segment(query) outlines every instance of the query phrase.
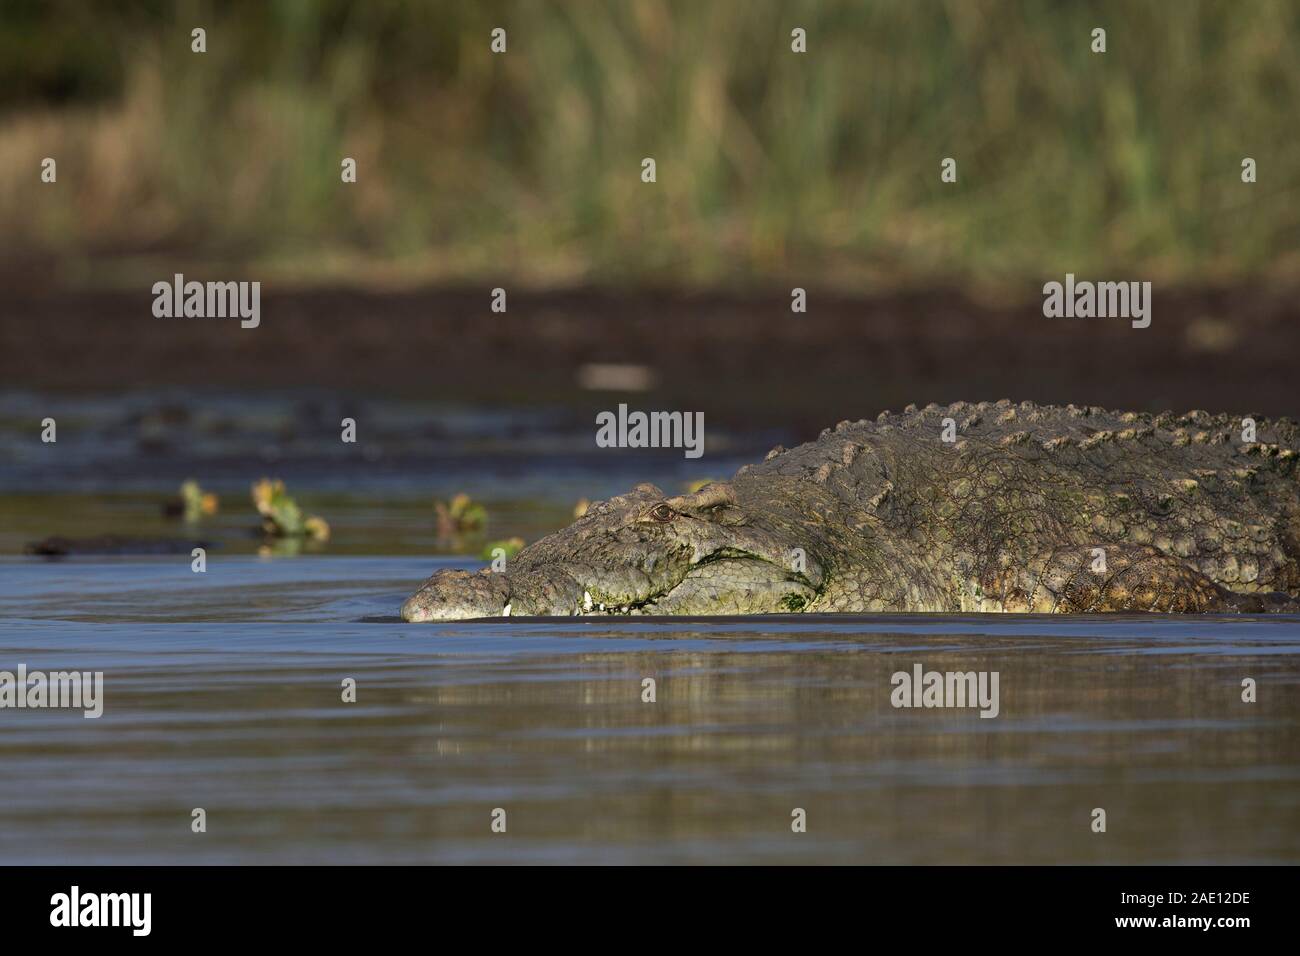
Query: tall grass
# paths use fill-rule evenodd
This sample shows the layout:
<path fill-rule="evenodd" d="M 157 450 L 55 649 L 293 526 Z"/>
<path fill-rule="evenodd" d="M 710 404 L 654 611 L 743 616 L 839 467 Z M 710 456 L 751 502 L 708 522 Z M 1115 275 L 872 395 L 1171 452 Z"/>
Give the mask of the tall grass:
<path fill-rule="evenodd" d="M 1300 5 L 1288 0 L 1118 0 L 1096 4 L 978 0 L 716 0 L 453 2 L 248 0 L 231 3 L 67 5 L 0 11 L 0 50 L 12 52 L 0 143 L 0 243 L 95 259 L 104 252 L 246 260 L 299 275 L 707 284 L 783 281 L 869 285 L 955 280 L 1000 285 L 1070 271 L 1179 281 L 1294 273 L 1300 247 Z M 41 80 L 64 68 L 69 90 L 57 103 Z M 41 157 L 59 159 L 58 186 L 38 183 Z M 508 29 L 508 54 L 488 51 L 492 27 Z M 342 157 L 358 160 L 359 183 L 339 182 Z M 191 27 L 207 29 L 208 53 L 189 52 Z M 790 52 L 790 29 L 807 29 L 808 54 Z M 940 160 L 957 159 L 958 183 L 940 183 Z M 1240 161 L 1257 159 L 1259 183 L 1241 183 Z M 1090 30 L 1106 27 L 1108 52 L 1090 52 Z M 641 183 L 640 161 L 656 158 L 658 183 Z"/>

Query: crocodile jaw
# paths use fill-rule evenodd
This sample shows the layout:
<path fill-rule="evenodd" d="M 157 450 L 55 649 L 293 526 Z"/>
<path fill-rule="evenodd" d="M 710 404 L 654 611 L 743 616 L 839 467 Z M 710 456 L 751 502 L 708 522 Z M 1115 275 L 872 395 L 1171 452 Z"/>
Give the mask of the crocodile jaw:
<path fill-rule="evenodd" d="M 816 598 L 816 591 L 804 580 L 761 558 L 742 556 L 710 559 L 691 565 L 684 575 L 663 587 L 636 593 L 606 590 L 594 582 L 584 585 L 560 571 L 553 574 L 439 571 L 402 605 L 401 616 L 408 622 L 450 621 L 526 615 L 601 616 L 748 614 L 804 611 Z"/>

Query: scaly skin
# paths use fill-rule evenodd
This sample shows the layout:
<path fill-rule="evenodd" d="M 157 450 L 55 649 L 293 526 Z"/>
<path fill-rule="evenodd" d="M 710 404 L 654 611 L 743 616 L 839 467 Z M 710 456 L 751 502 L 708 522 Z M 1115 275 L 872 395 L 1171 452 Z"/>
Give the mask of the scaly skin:
<path fill-rule="evenodd" d="M 1296 468 L 1300 429 L 1292 421 L 1256 419 L 1256 442 L 1242 443 L 1242 416 L 1127 413 L 1003 402 L 909 409 L 828 429 L 814 442 L 769 453 L 765 461 L 692 495 L 667 498 L 651 484 L 598 504 L 574 524 L 520 551 L 506 573 L 445 571 L 433 575 L 401 608 L 406 621 L 521 615 L 931 611 L 940 612 L 1300 612 L 1300 483 Z M 944 418 L 956 423 L 955 442 L 941 441 Z"/>

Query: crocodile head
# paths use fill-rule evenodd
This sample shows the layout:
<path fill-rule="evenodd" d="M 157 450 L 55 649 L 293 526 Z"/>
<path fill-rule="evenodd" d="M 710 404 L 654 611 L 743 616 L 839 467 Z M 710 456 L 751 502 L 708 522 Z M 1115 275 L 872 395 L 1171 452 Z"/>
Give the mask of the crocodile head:
<path fill-rule="evenodd" d="M 402 618 L 412 622 L 465 619 L 509 615 L 636 614 L 708 615 L 802 611 L 814 598 L 822 580 L 822 567 L 813 555 L 794 551 L 801 546 L 772 516 L 763 523 L 745 509 L 731 483 L 713 483 L 694 494 L 668 498 L 654 485 L 641 484 L 628 493 L 596 504 L 574 524 L 523 549 L 503 572 L 438 571 L 402 605 Z"/>

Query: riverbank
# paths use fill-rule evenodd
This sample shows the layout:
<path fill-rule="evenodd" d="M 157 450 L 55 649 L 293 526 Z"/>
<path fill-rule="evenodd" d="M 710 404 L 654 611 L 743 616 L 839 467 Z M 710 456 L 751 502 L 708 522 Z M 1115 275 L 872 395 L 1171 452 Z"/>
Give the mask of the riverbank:
<path fill-rule="evenodd" d="M 533 291 L 508 289 L 506 312 L 493 313 L 491 288 L 431 287 L 396 291 L 263 285 L 260 326 L 244 330 L 237 319 L 155 318 L 148 284 L 136 291 L 50 290 L 16 282 L 0 308 L 0 380 L 10 387 L 76 395 L 157 386 L 209 387 L 237 391 L 325 388 L 331 393 L 506 406 L 555 405 L 593 414 L 626 399 L 634 407 L 702 411 L 709 423 L 816 431 L 841 419 L 867 416 L 914 402 L 999 399 L 1088 404 L 1151 410 L 1203 408 L 1275 415 L 1300 413 L 1292 379 L 1300 346 L 1300 295 L 1288 285 L 1154 290 L 1151 328 L 1134 329 L 1124 320 L 1045 319 L 1036 287 L 1016 301 L 988 301 L 954 290 L 905 291 L 859 296 L 808 289 L 807 313 L 792 313 L 789 289 L 750 293 L 616 292 L 594 288 Z"/>

